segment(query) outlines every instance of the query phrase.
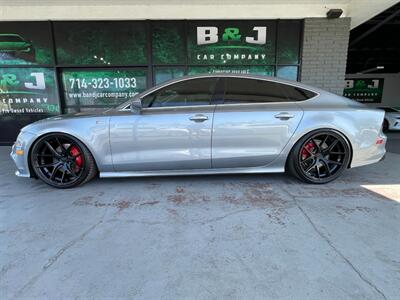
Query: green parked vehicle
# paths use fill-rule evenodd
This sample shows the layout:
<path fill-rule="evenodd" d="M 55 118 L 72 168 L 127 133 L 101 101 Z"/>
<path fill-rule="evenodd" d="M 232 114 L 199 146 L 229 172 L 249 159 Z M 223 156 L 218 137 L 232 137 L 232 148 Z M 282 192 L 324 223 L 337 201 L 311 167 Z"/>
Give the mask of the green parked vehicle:
<path fill-rule="evenodd" d="M 35 50 L 31 42 L 24 39 L 18 34 L 0 34 L 0 56 L 4 59 L 11 59 L 18 58 L 33 62 L 35 61 Z"/>

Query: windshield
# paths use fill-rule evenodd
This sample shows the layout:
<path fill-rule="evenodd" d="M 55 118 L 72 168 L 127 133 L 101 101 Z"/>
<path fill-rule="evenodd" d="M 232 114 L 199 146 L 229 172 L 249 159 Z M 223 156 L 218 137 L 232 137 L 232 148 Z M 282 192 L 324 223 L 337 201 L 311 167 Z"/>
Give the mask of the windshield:
<path fill-rule="evenodd" d="M 0 42 L 23 42 L 23 40 L 18 36 L 9 35 L 5 35 L 1 36 L 0 34 Z"/>
<path fill-rule="evenodd" d="M 131 104 L 133 100 L 137 97 L 138 93 L 137 95 L 123 103 L 114 108 L 116 110 L 121 110 L 127 108 L 125 109 L 130 109 L 129 105 Z"/>

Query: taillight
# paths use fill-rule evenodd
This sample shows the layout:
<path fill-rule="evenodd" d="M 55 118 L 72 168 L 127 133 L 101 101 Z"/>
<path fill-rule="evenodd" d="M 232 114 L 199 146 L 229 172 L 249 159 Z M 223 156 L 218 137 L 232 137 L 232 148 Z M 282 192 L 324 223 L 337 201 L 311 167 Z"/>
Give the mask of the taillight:
<path fill-rule="evenodd" d="M 376 143 L 378 145 L 383 144 L 384 143 L 384 139 L 382 138 L 377 138 Z"/>

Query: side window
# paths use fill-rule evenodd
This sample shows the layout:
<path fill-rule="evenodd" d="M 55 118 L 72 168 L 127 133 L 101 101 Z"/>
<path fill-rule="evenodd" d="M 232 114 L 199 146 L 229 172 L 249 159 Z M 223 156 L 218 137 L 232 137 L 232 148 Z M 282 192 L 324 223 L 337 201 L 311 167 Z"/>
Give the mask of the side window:
<path fill-rule="evenodd" d="M 218 78 L 200 78 L 198 79 L 191 79 L 169 85 L 154 92 L 142 98 L 142 103 L 143 107 L 169 107 L 182 106 L 205 105 L 209 105 L 215 89 Z"/>
<path fill-rule="evenodd" d="M 316 93 L 298 87 L 287 85 L 282 85 L 284 90 L 288 97 L 290 101 L 303 101 L 311 98 L 317 95 L 316 94 Z"/>
<path fill-rule="evenodd" d="M 227 104 L 255 103 L 282 102 L 289 101 L 282 88 L 280 84 L 273 82 L 262 80 L 255 79 L 237 78 L 231 78 L 227 77 L 225 80 L 225 88 L 224 103 Z"/>

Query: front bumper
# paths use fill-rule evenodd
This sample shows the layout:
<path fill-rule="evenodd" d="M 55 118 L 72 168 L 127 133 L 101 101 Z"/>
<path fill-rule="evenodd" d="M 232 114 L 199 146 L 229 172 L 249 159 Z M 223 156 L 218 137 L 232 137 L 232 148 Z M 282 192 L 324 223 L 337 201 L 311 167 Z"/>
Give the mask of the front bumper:
<path fill-rule="evenodd" d="M 10 155 L 15 164 L 17 169 L 14 175 L 21 177 L 31 177 L 28 161 L 28 155 L 29 149 L 31 144 L 35 138 L 34 134 L 27 132 L 21 132 L 18 136 L 16 141 L 12 147 Z M 23 151 L 22 153 L 21 155 L 21 151 Z"/>

